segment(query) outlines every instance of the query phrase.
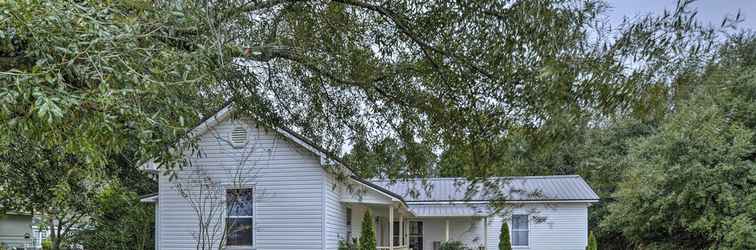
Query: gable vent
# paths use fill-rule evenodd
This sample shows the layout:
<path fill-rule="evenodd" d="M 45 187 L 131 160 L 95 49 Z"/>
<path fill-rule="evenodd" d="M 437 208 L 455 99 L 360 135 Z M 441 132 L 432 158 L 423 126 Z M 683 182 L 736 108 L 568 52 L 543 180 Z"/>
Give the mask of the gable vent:
<path fill-rule="evenodd" d="M 231 144 L 235 147 L 242 147 L 247 144 L 248 137 L 248 133 L 245 127 L 239 126 L 240 127 L 235 127 L 232 131 L 230 137 Z"/>

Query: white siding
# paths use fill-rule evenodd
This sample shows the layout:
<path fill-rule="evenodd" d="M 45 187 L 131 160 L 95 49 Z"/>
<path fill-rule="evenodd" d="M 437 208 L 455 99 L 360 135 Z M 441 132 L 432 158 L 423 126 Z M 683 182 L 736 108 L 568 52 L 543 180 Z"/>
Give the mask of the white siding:
<path fill-rule="evenodd" d="M 326 193 L 326 220 L 325 224 L 326 230 L 326 249 L 337 249 L 339 240 L 346 239 L 346 206 L 340 202 L 342 185 L 330 174 L 324 172 L 326 179 L 325 187 Z"/>
<path fill-rule="evenodd" d="M 585 249 L 587 238 L 587 204 L 579 203 L 557 203 L 559 204 L 539 205 L 531 205 L 524 207 L 513 209 L 512 214 L 529 214 L 533 215 L 529 219 L 529 240 L 530 246 L 526 249 L 539 250 L 581 250 Z M 503 219 L 500 217 L 492 217 L 487 221 L 489 222 L 488 235 L 488 249 L 498 249 L 499 236 Z M 544 218 L 546 221 L 539 223 L 535 222 L 533 216 Z M 507 222 L 511 230 L 511 221 L 507 216 Z"/>
<path fill-rule="evenodd" d="M 28 215 L 20 215 L 0 214 L 0 245 L 4 244 L 8 246 L 17 247 L 23 247 L 26 242 L 24 237 L 27 233 L 31 235 L 31 231 L 32 217 Z"/>
<path fill-rule="evenodd" d="M 523 248 L 517 247 L 513 249 L 544 250 L 584 250 L 587 238 L 587 204 L 580 204 L 562 203 L 549 205 L 537 204 L 510 209 L 513 214 L 531 214 L 529 221 L 529 246 Z M 449 236 L 451 241 L 461 241 L 468 247 L 475 249 L 485 243 L 483 218 L 449 218 Z M 417 218 L 411 220 L 423 222 L 423 250 L 433 250 L 433 242 L 444 242 L 445 236 L 446 218 Z M 499 216 L 488 217 L 488 226 L 487 249 L 494 250 L 498 249 L 498 241 L 503 219 Z M 536 223 L 533 216 L 545 219 L 542 223 Z M 511 223 L 509 216 L 505 216 L 511 232 Z"/>
<path fill-rule="evenodd" d="M 390 205 L 395 203 L 391 198 L 386 195 L 379 192 L 356 181 L 350 181 L 351 190 L 347 189 L 344 184 L 340 184 L 340 189 L 339 187 L 342 202 L 352 203 L 369 204 Z"/>
<path fill-rule="evenodd" d="M 234 148 L 226 141 L 231 130 L 243 122 L 230 120 L 223 122 L 199 137 L 199 145 L 200 157 L 190 157 L 192 165 L 179 172 L 179 181 L 168 182 L 168 176 L 161 176 L 159 184 L 159 229 L 160 249 L 166 250 L 175 249 L 194 249 L 198 230 L 198 220 L 187 200 L 179 195 L 176 188 L 176 183 L 189 183 L 197 178 L 190 177 L 194 170 L 200 169 L 220 186 L 231 187 L 240 181 L 234 176 L 243 176 L 241 183 L 255 185 L 255 247 L 260 250 L 273 249 L 322 249 L 324 244 L 323 240 L 324 216 L 324 172 L 317 156 L 270 130 L 255 128 L 251 121 L 244 122 L 249 128 L 249 143 L 242 148 Z M 222 228 L 223 224 L 219 218 L 216 224 Z M 218 198 L 222 205 L 223 194 Z M 225 215 L 225 209 L 218 212 Z M 237 175 L 239 169 L 244 170 Z"/>
<path fill-rule="evenodd" d="M 449 235 L 450 241 L 461 241 L 467 246 L 475 249 L 479 246 L 483 245 L 483 218 L 474 218 L 449 218 Z M 445 233 L 446 219 L 442 218 L 434 218 L 432 219 L 420 219 L 414 221 L 422 221 L 424 233 L 423 242 L 423 250 L 433 250 L 433 242 L 443 242 L 445 239 Z"/>

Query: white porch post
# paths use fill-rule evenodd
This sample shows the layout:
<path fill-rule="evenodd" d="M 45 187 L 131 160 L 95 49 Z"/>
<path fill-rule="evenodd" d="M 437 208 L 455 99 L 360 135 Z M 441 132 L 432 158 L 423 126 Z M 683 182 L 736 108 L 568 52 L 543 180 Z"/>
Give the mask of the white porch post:
<path fill-rule="evenodd" d="M 403 221 L 403 215 L 400 211 L 399 218 L 399 238 L 398 236 L 399 244 L 400 246 L 404 246 L 404 241 L 403 226 L 404 228 Z"/>
<path fill-rule="evenodd" d="M 445 221 L 445 242 L 448 242 L 449 240 L 449 221 L 447 218 Z"/>
<path fill-rule="evenodd" d="M 409 241 L 410 227 L 410 222 L 408 219 L 405 226 L 405 241 L 407 245 L 409 245 Z"/>
<path fill-rule="evenodd" d="M 389 246 L 389 250 L 393 250 L 394 249 L 393 238 L 393 215 L 394 217 L 393 210 L 393 203 L 390 207 L 389 205 L 389 227 L 388 232 Z"/>

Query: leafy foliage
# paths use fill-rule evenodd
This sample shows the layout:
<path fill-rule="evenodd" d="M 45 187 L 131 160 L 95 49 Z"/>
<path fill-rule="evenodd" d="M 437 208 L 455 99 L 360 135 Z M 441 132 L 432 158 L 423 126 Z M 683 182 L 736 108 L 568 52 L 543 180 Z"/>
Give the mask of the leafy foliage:
<path fill-rule="evenodd" d="M 463 250 L 465 249 L 464 244 L 460 241 L 447 241 L 441 243 L 440 250 Z"/>
<path fill-rule="evenodd" d="M 752 126 L 754 119 L 753 93 L 756 88 L 756 78 L 754 74 L 754 53 L 741 54 L 732 52 L 753 51 L 756 40 L 751 37 L 745 43 L 734 40 L 735 47 L 726 49 L 722 60 L 711 65 L 700 79 L 702 84 L 691 92 L 690 97 L 680 102 L 673 113 L 664 122 L 657 133 L 634 141 L 631 146 L 627 160 L 629 168 L 613 197 L 618 201 L 609 205 L 609 215 L 602 225 L 622 232 L 625 237 L 639 244 L 665 248 L 679 248 L 756 249 L 756 243 L 752 240 L 756 234 L 756 208 L 755 197 L 756 178 L 754 134 L 756 127 Z"/>
<path fill-rule="evenodd" d="M 645 116 L 659 111 L 654 104 L 665 101 L 667 73 L 678 71 L 706 54 L 713 32 L 686 23 L 690 14 L 683 6 L 665 16 L 645 18 L 617 29 L 593 26 L 607 7 L 600 1 L 429 1 L 407 1 L 382 4 L 366 1 L 341 0 L 337 1 L 272 1 L 236 6 L 232 1 L 216 12 L 235 8 L 216 24 L 221 35 L 238 37 L 218 47 L 245 48 L 235 49 L 238 63 L 255 69 L 237 73 L 243 76 L 223 83 L 252 116 L 295 127 L 305 135 L 335 151 L 340 151 L 343 144 L 355 142 L 349 158 L 363 163 L 365 176 L 414 177 L 437 173 L 432 168 L 439 160 L 434 151 L 446 152 L 440 161 L 453 167 L 441 169 L 458 171 L 443 174 L 458 174 L 478 178 L 507 172 L 508 149 L 516 146 L 513 138 L 544 134 L 542 143 L 578 122 L 562 126 L 561 121 L 587 121 L 588 113 L 613 113 L 619 111 Z M 540 144 L 533 143 L 532 148 L 541 148 Z"/>
<path fill-rule="evenodd" d="M 153 157 L 167 170 L 181 163 L 176 142 L 194 122 L 228 98 L 261 124 L 290 126 L 336 153 L 349 143 L 354 147 L 345 158 L 367 177 L 464 176 L 477 181 L 492 175 L 583 174 L 605 199 L 616 192 L 617 203 L 607 210 L 607 201 L 592 209 L 592 226 L 608 215 L 610 219 L 597 228 L 597 237 L 624 244 L 624 238 L 638 245 L 683 239 L 695 246 L 750 247 L 753 221 L 744 203 L 731 200 L 754 183 L 746 169 L 753 157 L 748 155 L 754 123 L 753 45 L 737 45 L 725 50 L 721 61 L 712 60 L 702 78 L 699 70 L 715 48 L 714 30 L 696 25 L 684 0 L 673 11 L 609 27 L 600 24 L 607 6 L 599 0 L 469 1 L 434 1 L 416 0 L 380 2 L 355 0 L 181 1 L 0 1 L 0 132 L 0 183 L 2 208 L 51 214 L 53 206 L 62 209 L 68 219 L 98 211 L 95 196 L 114 181 L 143 193 L 155 185 L 128 169 Z M 693 206 L 679 215 L 651 217 L 669 228 L 640 228 L 638 211 L 655 212 Z M 691 164 L 692 179 L 674 175 L 680 164 Z M 635 209 L 660 193 L 668 195 L 649 203 L 663 209 Z M 651 184 L 636 193 L 630 189 L 633 183 Z M 625 218 L 613 213 L 626 210 L 637 213 Z M 710 139 L 719 147 L 703 144 Z M 710 189 L 696 188 L 708 183 Z M 52 246 L 60 248 L 60 238 Z M 688 123 L 700 123 L 700 129 Z"/>
<path fill-rule="evenodd" d="M 85 249 L 153 249 L 154 245 L 153 238 L 155 226 L 154 219 L 154 207 L 148 204 L 140 204 L 138 196 L 134 193 L 116 185 L 113 185 L 108 187 L 96 197 L 96 209 L 94 213 L 90 213 L 90 217 L 87 223 L 82 226 L 84 229 L 76 232 L 75 241 L 81 243 Z"/>

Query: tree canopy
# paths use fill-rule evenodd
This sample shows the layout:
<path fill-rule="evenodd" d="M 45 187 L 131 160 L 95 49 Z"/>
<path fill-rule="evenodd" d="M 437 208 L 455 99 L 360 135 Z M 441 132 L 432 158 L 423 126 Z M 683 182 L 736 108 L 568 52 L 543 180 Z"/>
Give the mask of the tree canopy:
<path fill-rule="evenodd" d="M 261 124 L 290 127 L 358 166 L 359 173 L 367 177 L 399 178 L 437 176 L 461 176 L 476 180 L 496 175 L 582 174 L 605 200 L 593 208 L 591 222 L 601 243 L 670 246 L 683 239 L 692 247 L 753 248 L 753 171 L 754 49 L 752 36 L 734 37 L 719 51 L 718 29 L 699 25 L 686 0 L 662 14 L 638 17 L 613 28 L 604 21 L 607 4 L 598 0 L 469 1 L 279 0 L 181 0 L 74 1 L 0 0 L 0 132 L 0 186 L 2 209 L 30 210 L 46 213 L 65 211 L 92 215 L 100 225 L 109 225 L 106 208 L 94 201 L 133 202 L 135 195 L 119 187 L 146 193 L 154 186 L 132 168 L 151 158 L 167 169 L 181 165 L 176 143 L 195 122 L 229 100 Z M 93 203 L 70 202 L 80 198 Z"/>
<path fill-rule="evenodd" d="M 621 232 L 632 242 L 665 248 L 756 249 L 756 212 L 756 168 L 754 164 L 756 152 L 754 95 L 756 88 L 756 52 L 756 38 L 749 36 L 733 40 L 722 52 L 724 58 L 711 64 L 697 81 L 701 82 L 688 96 L 677 104 L 674 111 L 665 119 L 654 134 L 630 141 L 630 150 L 625 158 L 627 169 L 613 196 L 617 201 L 609 206 L 609 215 L 601 225 Z"/>

